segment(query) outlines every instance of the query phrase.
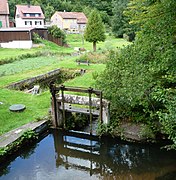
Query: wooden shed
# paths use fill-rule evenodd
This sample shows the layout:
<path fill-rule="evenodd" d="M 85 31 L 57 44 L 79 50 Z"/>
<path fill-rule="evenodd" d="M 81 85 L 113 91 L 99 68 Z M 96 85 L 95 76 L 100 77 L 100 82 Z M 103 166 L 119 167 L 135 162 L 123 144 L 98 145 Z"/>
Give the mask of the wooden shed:
<path fill-rule="evenodd" d="M 32 28 L 0 28 L 0 43 L 8 43 L 14 41 L 32 41 L 34 34 L 35 33 L 39 35 L 42 39 L 45 39 L 53 42 L 60 46 L 62 46 L 64 45 L 61 39 L 52 37 L 48 32 L 47 28 L 34 28 L 30 27 Z"/>
<path fill-rule="evenodd" d="M 18 40 L 16 41 L 25 40 L 32 40 L 33 36 L 33 32 L 34 33 L 40 34 L 38 35 L 44 39 L 48 39 L 48 35 L 47 30 L 46 28 L 9 28 L 3 29 L 4 28 L 0 29 L 0 43 L 4 42 L 8 42 Z"/>

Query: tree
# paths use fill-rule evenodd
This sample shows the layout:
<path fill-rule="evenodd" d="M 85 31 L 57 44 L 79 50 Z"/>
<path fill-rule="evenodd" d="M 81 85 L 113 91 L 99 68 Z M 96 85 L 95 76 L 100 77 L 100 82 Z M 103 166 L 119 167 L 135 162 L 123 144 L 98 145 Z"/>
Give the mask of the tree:
<path fill-rule="evenodd" d="M 125 31 L 125 27 L 126 27 L 128 23 L 128 18 L 123 14 L 125 13 L 123 13 L 127 6 L 127 2 L 128 4 L 129 0 L 113 0 L 112 5 L 113 3 L 113 10 L 112 8 L 113 13 L 112 22 L 112 31 L 116 38 L 117 37 L 123 37 L 123 35 Z"/>
<path fill-rule="evenodd" d="M 54 7 L 48 4 L 47 5 L 45 8 L 45 17 L 47 21 L 50 21 L 51 16 L 54 14 Z"/>
<path fill-rule="evenodd" d="M 93 50 L 96 51 L 96 45 L 99 41 L 103 41 L 104 42 L 106 37 L 105 36 L 105 31 L 104 24 L 102 22 L 101 18 L 99 14 L 96 10 L 93 10 L 90 15 L 88 19 L 88 23 L 87 24 L 84 35 L 85 40 L 89 42 L 93 42 Z"/>
<path fill-rule="evenodd" d="M 132 122 L 141 122 L 147 125 L 155 132 L 164 132 L 173 142 L 172 148 L 176 148 L 176 108 L 175 110 L 176 102 L 176 44 L 176 33 L 175 26 L 176 12 L 175 14 L 176 5 L 175 0 L 150 1 L 148 0 L 131 0 L 129 8 L 129 14 L 131 17 L 131 22 L 142 28 L 137 34 L 134 43 L 118 52 L 111 53 L 109 62 L 108 62 L 106 70 L 98 80 L 99 88 L 103 90 L 104 94 L 111 102 L 112 114 L 115 114 L 115 119 L 121 119 L 119 120 L 127 119 Z"/>

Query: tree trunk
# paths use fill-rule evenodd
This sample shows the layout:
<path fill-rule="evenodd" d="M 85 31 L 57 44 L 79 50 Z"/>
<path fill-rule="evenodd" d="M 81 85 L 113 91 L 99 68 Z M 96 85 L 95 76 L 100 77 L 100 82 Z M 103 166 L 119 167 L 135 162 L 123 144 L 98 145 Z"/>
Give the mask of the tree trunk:
<path fill-rule="evenodd" d="M 95 53 L 96 49 L 96 42 L 93 42 L 93 50 Z"/>

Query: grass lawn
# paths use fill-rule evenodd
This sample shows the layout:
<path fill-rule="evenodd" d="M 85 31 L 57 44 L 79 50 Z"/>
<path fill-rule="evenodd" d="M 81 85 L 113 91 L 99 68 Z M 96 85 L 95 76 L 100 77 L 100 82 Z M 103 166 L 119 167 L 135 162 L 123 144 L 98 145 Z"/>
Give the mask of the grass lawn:
<path fill-rule="evenodd" d="M 20 126 L 26 123 L 40 119 L 48 114 L 48 110 L 50 106 L 50 94 L 48 90 L 38 95 L 33 95 L 18 91 L 13 90 L 9 90 L 5 88 L 8 84 L 39 75 L 58 68 L 71 69 L 86 69 L 87 73 L 84 75 L 68 81 L 64 83 L 67 86 L 87 87 L 91 87 L 95 88 L 95 84 L 94 73 L 99 73 L 103 71 L 105 67 L 105 64 L 92 64 L 89 66 L 80 64 L 79 66 L 75 63 L 76 57 L 72 57 L 67 54 L 74 52 L 74 47 L 81 47 L 82 42 L 79 35 L 68 35 L 67 40 L 71 47 L 69 48 L 59 47 L 52 43 L 44 41 L 45 47 L 35 49 L 27 50 L 0 49 L 0 60 L 6 57 L 16 57 L 23 53 L 33 53 L 41 49 L 46 52 L 46 51 L 59 52 L 59 54 L 52 56 L 45 56 L 30 58 L 25 58 L 18 61 L 18 60 L 8 64 L 0 65 L 0 103 L 0 115 L 0 135 L 11 130 Z M 105 43 L 98 43 L 98 48 L 105 49 L 119 47 L 130 44 L 124 40 L 108 37 Z M 19 113 L 14 113 L 9 111 L 9 106 L 13 104 L 26 104 L 26 111 Z M 86 50 L 92 50 L 92 44 L 85 42 Z M 8 56 L 5 55 L 8 54 Z"/>
<path fill-rule="evenodd" d="M 48 107 L 50 106 L 50 101 L 49 103 L 50 96 L 49 92 L 45 92 L 39 95 L 33 96 L 35 95 L 28 94 L 18 91 L 14 91 L 5 89 L 1 89 L 0 92 L 0 101 L 4 104 L 0 104 L 0 115 L 1 113 L 0 120 L 0 134 L 2 134 L 20 126 L 40 118 L 46 116 L 48 111 Z M 25 104 L 26 108 L 25 112 L 17 113 L 11 112 L 10 113 L 9 108 L 12 104 Z"/>
<path fill-rule="evenodd" d="M 40 50 L 39 48 L 25 49 L 26 50 L 22 49 L 14 49 L 0 48 L 0 60 L 9 60 L 7 59 L 15 57 L 26 54 L 28 53 L 33 54 Z"/>
<path fill-rule="evenodd" d="M 105 42 L 98 42 L 97 45 L 97 50 L 104 49 L 108 50 L 119 47 L 121 48 L 122 47 L 130 44 L 131 43 L 123 39 L 119 38 L 115 38 L 112 36 L 107 36 Z M 83 41 L 83 36 L 80 34 L 68 34 L 67 37 L 68 44 L 69 44 L 71 48 L 76 47 L 83 47 L 87 50 L 88 50 L 92 51 L 93 49 L 93 44 L 89 42 Z"/>

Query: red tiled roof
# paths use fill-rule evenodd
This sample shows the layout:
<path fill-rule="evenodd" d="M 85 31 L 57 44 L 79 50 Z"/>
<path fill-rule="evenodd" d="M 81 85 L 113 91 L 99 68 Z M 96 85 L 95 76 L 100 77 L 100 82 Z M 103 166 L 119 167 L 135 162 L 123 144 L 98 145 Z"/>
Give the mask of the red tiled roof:
<path fill-rule="evenodd" d="M 45 18 L 40 6 L 35 6 L 29 5 L 31 6 L 27 5 L 16 5 L 16 9 L 17 7 L 19 14 L 20 12 L 20 17 L 26 19 L 24 18 L 31 19 L 43 19 Z M 38 17 L 27 17 L 23 15 L 26 14 L 32 14 L 30 13 L 39 14 L 41 15 Z"/>
<path fill-rule="evenodd" d="M 77 19 L 77 23 L 80 24 L 86 24 L 87 22 L 87 18 L 83 12 L 57 12 L 58 16 L 59 15 L 64 19 Z"/>
<path fill-rule="evenodd" d="M 0 14 L 3 15 L 1 14 L 5 15 L 9 14 L 9 10 L 8 1 L 6 0 L 0 0 Z"/>

